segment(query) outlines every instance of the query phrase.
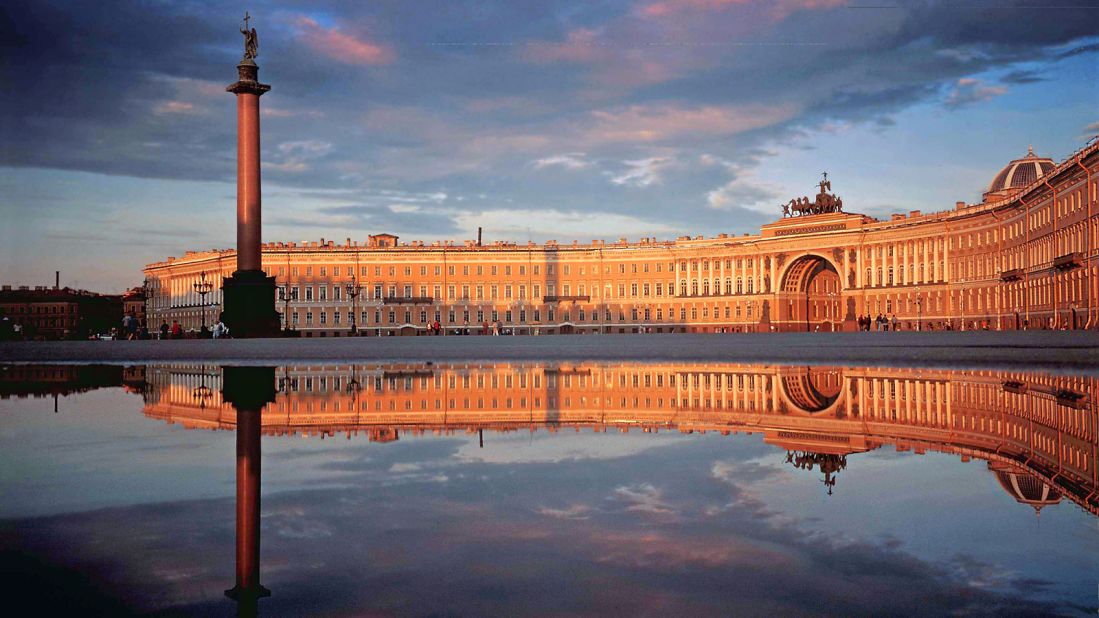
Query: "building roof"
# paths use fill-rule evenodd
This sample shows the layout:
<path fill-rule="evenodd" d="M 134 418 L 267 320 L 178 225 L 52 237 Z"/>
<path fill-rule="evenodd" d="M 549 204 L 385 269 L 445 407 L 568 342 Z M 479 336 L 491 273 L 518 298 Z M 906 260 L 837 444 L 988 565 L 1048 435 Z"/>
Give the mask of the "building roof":
<path fill-rule="evenodd" d="M 1010 161 L 994 178 L 988 188 L 987 193 L 993 193 L 1013 189 L 1020 189 L 1030 185 L 1055 168 L 1055 164 L 1051 158 L 1036 156 L 1031 146 L 1026 156 Z"/>
<path fill-rule="evenodd" d="M 0 291 L 0 302 L 15 302 L 19 303 L 38 302 L 80 302 L 104 300 L 120 300 L 120 295 L 105 295 L 83 290 L 79 290 L 71 288 L 57 288 L 42 286 L 31 287 L 27 286 L 20 286 L 14 289 L 9 285 L 4 285 Z"/>

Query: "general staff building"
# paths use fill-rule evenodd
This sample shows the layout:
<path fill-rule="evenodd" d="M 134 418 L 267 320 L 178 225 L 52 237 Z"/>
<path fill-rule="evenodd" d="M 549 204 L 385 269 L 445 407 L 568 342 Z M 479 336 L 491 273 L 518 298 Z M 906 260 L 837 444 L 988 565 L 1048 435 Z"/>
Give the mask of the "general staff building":
<path fill-rule="evenodd" d="M 276 279 L 284 326 L 310 337 L 423 334 L 438 321 L 443 334 L 492 332 L 490 325 L 518 334 L 819 331 L 856 330 L 862 316 L 894 318 L 899 329 L 1074 329 L 1099 327 L 1099 257 L 1096 250 L 1099 143 L 1092 143 L 1059 163 L 1029 152 L 996 174 L 979 204 L 957 203 L 951 211 L 897 213 L 886 221 L 844 211 L 825 180 L 815 201 L 791 200 L 784 215 L 753 235 L 605 241 L 558 243 L 403 242 L 389 233 L 370 236 L 368 241 L 266 242 L 262 249 L 263 270 Z M 204 314 L 213 320 L 221 302 L 220 281 L 236 269 L 235 250 L 189 253 L 145 266 L 150 326 L 177 320 L 186 328 L 198 329 Z M 215 283 L 209 295 L 198 295 L 195 284 L 205 280 Z"/>

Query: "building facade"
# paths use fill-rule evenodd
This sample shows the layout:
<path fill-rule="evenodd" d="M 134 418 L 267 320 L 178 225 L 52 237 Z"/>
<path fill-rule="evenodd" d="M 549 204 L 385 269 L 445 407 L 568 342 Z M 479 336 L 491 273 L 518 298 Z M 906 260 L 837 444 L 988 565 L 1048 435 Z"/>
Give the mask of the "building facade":
<path fill-rule="evenodd" d="M 42 286 L 17 286 L 4 285 L 0 291 L 0 319 L 5 320 L 4 336 L 31 339 L 61 339 L 84 338 L 90 335 L 108 332 L 111 328 L 120 326 L 123 313 L 123 302 L 121 296 L 99 294 L 83 290 Z"/>
<path fill-rule="evenodd" d="M 914 211 L 882 220 L 843 211 L 825 179 L 815 204 L 792 199 L 785 216 L 749 236 L 681 237 L 673 241 L 559 243 L 402 242 L 387 233 L 369 237 L 369 241 L 265 243 L 262 249 L 263 270 L 276 278 L 284 325 L 309 336 L 426 334 L 428 324 L 439 323 L 444 332 L 490 333 L 490 323 L 520 334 L 671 332 L 825 331 L 858 329 L 859 317 L 895 316 L 901 329 L 980 329 L 1099 328 L 1099 257 L 1095 248 L 1099 217 L 1094 204 L 1099 183 L 1099 144 L 1091 144 L 1058 164 L 1029 152 L 997 173 L 979 205 L 958 202 L 952 210 L 930 213 Z M 217 288 L 204 300 L 193 288 L 203 275 L 219 280 L 236 269 L 234 250 L 189 253 L 146 266 L 149 317 L 155 323 L 178 320 L 187 328 L 197 329 L 203 312 L 215 317 L 222 294 Z"/>

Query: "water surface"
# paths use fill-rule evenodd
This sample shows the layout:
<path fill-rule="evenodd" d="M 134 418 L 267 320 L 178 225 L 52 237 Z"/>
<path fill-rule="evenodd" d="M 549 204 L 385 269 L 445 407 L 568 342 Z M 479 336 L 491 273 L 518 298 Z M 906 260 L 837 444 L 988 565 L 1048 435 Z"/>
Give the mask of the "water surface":
<path fill-rule="evenodd" d="M 706 615 L 794 613 L 1094 613 L 1099 547 L 1096 537 L 1096 377 L 1024 372 L 694 363 L 556 362 L 297 365 L 245 369 L 210 365 L 88 366 L 8 366 L 0 377 L 0 546 L 7 594 L 34 598 L 47 610 L 233 615 L 239 610 L 264 614 L 617 614 Z M 272 596 L 238 604 L 223 595 L 240 582 L 263 584 Z M 238 511 L 257 516 L 258 527 L 237 529 Z M 258 543 L 259 563 L 248 561 Z"/>

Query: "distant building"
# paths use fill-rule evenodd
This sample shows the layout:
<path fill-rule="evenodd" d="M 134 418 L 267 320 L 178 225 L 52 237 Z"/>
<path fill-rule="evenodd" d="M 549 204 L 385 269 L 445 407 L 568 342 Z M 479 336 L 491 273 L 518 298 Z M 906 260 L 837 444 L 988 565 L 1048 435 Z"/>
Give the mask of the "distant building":
<path fill-rule="evenodd" d="M 10 325 L 6 328 L 18 327 L 20 337 L 31 339 L 62 339 L 85 338 L 92 334 L 107 332 L 113 327 L 120 327 L 123 313 L 121 295 L 103 295 L 83 290 L 42 286 L 30 287 L 4 285 L 0 290 L 0 320 L 7 319 Z"/>
<path fill-rule="evenodd" d="M 994 175 L 980 204 L 957 203 L 949 210 L 895 214 L 888 221 L 846 212 L 826 177 L 814 202 L 798 197 L 782 208 L 785 216 L 763 226 L 758 235 L 680 237 L 676 239 L 558 244 L 465 241 L 403 242 L 388 233 L 370 236 L 368 241 L 265 243 L 262 247 L 262 267 L 284 293 L 277 303 L 285 324 L 313 337 L 349 336 L 353 318 L 360 335 L 420 335 L 437 321 L 447 335 L 468 328 L 472 335 L 492 331 L 483 326 L 497 322 L 519 334 L 855 330 L 861 316 L 895 316 L 898 329 L 980 329 L 1099 328 L 1099 211 L 1094 203 L 1099 185 L 1099 141 L 1057 163 L 1029 152 Z M 212 317 L 221 301 L 220 285 L 204 301 L 193 287 L 202 276 L 227 277 L 236 268 L 234 250 L 189 253 L 147 266 L 150 318 L 155 322 L 179 320 L 185 328 L 198 328 L 203 312 Z M 362 291 L 352 299 L 348 289 Z"/>
<path fill-rule="evenodd" d="M 143 287 L 135 287 L 125 292 L 122 296 L 122 315 L 131 315 L 138 319 L 139 327 L 147 326 L 146 321 L 146 295 Z"/>

